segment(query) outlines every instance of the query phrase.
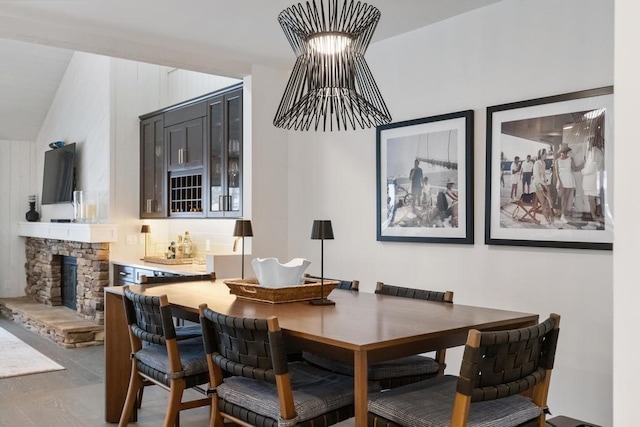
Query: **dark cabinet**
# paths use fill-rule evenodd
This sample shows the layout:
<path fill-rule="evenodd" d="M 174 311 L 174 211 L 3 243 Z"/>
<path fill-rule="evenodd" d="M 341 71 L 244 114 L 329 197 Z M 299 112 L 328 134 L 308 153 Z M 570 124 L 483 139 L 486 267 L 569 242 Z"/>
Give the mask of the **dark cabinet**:
<path fill-rule="evenodd" d="M 242 168 L 243 124 L 242 85 L 239 84 L 141 117 L 141 177 L 140 218 L 156 218 L 179 217 L 186 218 L 215 217 L 240 217 L 242 213 Z"/>
<path fill-rule="evenodd" d="M 126 265 L 114 264 L 113 267 L 113 280 L 114 286 L 123 286 L 129 284 L 135 284 L 135 268 L 131 266 Z"/>
<path fill-rule="evenodd" d="M 142 275 L 149 277 L 169 277 L 182 276 L 183 274 L 169 272 L 137 267 L 126 264 L 117 264 L 113 263 L 113 282 L 114 286 L 121 286 L 133 284 L 140 284 L 142 280 Z"/>
<path fill-rule="evenodd" d="M 209 141 L 209 192 L 208 217 L 242 217 L 242 148 L 243 144 L 242 99 L 242 89 L 237 89 L 216 97 L 211 98 L 208 103 Z"/>
<path fill-rule="evenodd" d="M 165 137 L 168 159 L 168 171 L 178 170 L 196 167 L 203 165 L 204 151 L 204 118 L 198 118 L 193 120 L 168 127 L 165 130 Z"/>
<path fill-rule="evenodd" d="M 166 189 L 167 181 L 166 177 L 164 131 L 164 126 L 163 113 L 141 121 L 140 128 L 141 150 L 141 181 L 140 214 L 141 218 L 167 217 Z"/>

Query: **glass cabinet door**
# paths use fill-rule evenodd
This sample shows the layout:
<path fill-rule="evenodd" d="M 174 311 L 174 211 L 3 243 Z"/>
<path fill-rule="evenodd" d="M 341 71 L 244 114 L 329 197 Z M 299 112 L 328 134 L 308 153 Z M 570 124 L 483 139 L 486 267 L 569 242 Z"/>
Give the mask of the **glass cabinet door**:
<path fill-rule="evenodd" d="M 224 209 L 224 194 L 223 189 L 226 185 L 226 175 L 223 170 L 225 166 L 223 157 L 225 153 L 225 140 L 224 109 L 223 96 L 214 99 L 209 103 L 210 137 L 210 161 L 209 165 L 210 173 L 210 195 L 209 199 L 210 203 L 210 207 L 209 211 L 212 213 L 222 213 Z"/>
<path fill-rule="evenodd" d="M 142 120 L 140 125 L 141 139 L 141 194 L 140 217 L 145 218 L 162 217 L 166 216 L 166 204 L 165 200 L 166 190 L 166 182 L 165 161 L 163 116 L 161 115 Z"/>
<path fill-rule="evenodd" d="M 242 181 L 242 100 L 241 93 L 233 93 L 225 96 L 227 111 L 228 139 L 228 194 L 229 206 L 226 208 L 231 212 L 233 216 L 241 216 L 242 208 L 242 199 L 241 195 Z"/>
<path fill-rule="evenodd" d="M 210 142 L 209 151 L 210 155 L 209 162 L 209 180 L 210 192 L 208 217 L 240 217 L 242 213 L 242 147 L 243 143 L 242 130 L 242 89 L 237 89 L 210 100 L 208 105 L 209 113 L 209 136 Z"/>

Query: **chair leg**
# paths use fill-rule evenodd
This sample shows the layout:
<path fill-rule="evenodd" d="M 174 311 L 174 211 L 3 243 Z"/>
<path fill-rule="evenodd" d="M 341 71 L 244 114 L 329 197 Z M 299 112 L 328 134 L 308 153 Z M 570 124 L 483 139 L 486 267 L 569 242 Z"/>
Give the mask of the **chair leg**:
<path fill-rule="evenodd" d="M 218 399 L 216 395 L 215 394 L 212 398 L 211 412 L 210 423 L 210 427 L 221 427 L 225 424 L 220 414 L 219 408 Z"/>
<path fill-rule="evenodd" d="M 171 380 L 169 400 L 164 423 L 164 427 L 175 427 L 178 413 L 180 411 L 183 393 L 186 387 L 185 381 L 181 379 Z"/>
<path fill-rule="evenodd" d="M 141 407 L 144 389 L 144 387 L 141 387 L 138 392 L 136 398 L 135 409 L 140 409 Z"/>
<path fill-rule="evenodd" d="M 142 389 L 142 380 L 138 373 L 135 358 L 132 361 L 131 378 L 130 376 L 129 386 L 125 402 L 119 423 L 119 427 L 123 427 L 127 426 L 133 410 L 136 403 L 136 399 L 140 390 Z"/>

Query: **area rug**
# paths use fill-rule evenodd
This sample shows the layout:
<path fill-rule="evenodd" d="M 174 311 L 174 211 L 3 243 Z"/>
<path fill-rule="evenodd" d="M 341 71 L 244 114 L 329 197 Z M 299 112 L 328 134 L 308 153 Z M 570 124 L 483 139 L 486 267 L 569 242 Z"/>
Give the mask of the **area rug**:
<path fill-rule="evenodd" d="M 12 334 L 0 327 L 0 378 L 3 378 L 66 369 L 65 368 L 31 347 Z"/>

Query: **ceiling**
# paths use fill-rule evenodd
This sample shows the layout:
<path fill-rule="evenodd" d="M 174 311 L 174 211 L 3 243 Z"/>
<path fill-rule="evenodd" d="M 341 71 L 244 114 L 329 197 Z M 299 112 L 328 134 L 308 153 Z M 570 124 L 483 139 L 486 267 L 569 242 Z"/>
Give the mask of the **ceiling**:
<path fill-rule="evenodd" d="M 278 13 L 295 3 L 290 0 L 62 0 L 0 1 L 0 140 L 34 140 L 73 52 L 77 50 L 234 77 L 249 75 L 253 64 L 286 69 L 292 67 L 295 57 L 277 21 Z M 371 0 L 372 4 L 380 9 L 382 16 L 374 35 L 373 42 L 396 36 L 502 0 Z"/>

